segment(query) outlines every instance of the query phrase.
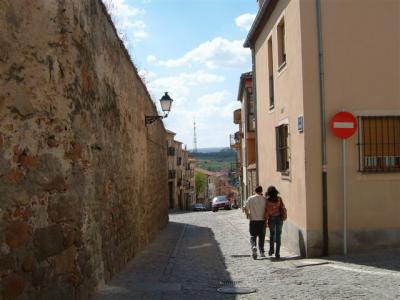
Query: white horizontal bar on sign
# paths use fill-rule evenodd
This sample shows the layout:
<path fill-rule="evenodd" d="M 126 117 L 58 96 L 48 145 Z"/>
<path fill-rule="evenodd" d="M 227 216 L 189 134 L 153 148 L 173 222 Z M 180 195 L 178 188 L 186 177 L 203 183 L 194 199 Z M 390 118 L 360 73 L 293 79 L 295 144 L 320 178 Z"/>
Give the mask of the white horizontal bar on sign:
<path fill-rule="evenodd" d="M 354 123 L 350 122 L 334 122 L 333 127 L 336 128 L 354 128 Z"/>

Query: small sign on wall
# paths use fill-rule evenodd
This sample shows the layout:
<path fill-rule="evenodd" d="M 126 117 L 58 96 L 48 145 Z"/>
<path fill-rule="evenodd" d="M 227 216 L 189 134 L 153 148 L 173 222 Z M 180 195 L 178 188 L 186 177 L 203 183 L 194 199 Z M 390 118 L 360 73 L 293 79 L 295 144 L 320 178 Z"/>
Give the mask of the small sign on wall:
<path fill-rule="evenodd" d="M 303 116 L 298 116 L 297 121 L 297 128 L 299 133 L 302 133 L 304 129 L 304 121 Z"/>

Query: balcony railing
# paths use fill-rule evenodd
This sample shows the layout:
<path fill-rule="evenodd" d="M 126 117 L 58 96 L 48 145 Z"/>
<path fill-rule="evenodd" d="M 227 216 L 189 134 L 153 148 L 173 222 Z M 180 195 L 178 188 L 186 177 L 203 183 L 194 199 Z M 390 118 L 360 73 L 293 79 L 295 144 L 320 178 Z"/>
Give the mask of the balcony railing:
<path fill-rule="evenodd" d="M 169 170 L 168 173 L 168 179 L 175 179 L 176 177 L 176 170 Z"/>
<path fill-rule="evenodd" d="M 231 164 L 231 168 L 230 170 L 231 174 L 235 176 L 236 177 L 240 176 L 242 173 L 242 165 L 238 162 L 232 162 Z"/>
<path fill-rule="evenodd" d="M 236 132 L 235 134 L 231 134 L 230 137 L 230 147 L 232 148 L 239 149 L 240 147 L 241 141 L 241 137 L 240 132 Z"/>
<path fill-rule="evenodd" d="M 234 124 L 240 124 L 241 122 L 241 109 L 236 109 L 233 113 L 233 118 Z"/>
<path fill-rule="evenodd" d="M 169 147 L 168 146 L 167 151 L 168 156 L 174 156 L 175 154 L 175 148 L 173 147 Z"/>

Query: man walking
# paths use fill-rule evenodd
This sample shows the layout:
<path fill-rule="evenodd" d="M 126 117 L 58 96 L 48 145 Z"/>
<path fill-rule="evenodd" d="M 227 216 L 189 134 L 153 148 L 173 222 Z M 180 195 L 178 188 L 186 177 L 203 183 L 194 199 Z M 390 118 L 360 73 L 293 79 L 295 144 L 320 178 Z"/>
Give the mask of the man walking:
<path fill-rule="evenodd" d="M 257 236 L 258 238 L 258 246 L 260 253 L 260 257 L 265 257 L 264 249 L 265 235 L 265 210 L 266 200 L 262 194 L 263 191 L 261 186 L 257 186 L 255 190 L 256 194 L 249 197 L 245 204 L 245 212 L 248 219 L 250 219 L 249 227 L 250 235 L 250 240 L 252 251 L 252 255 L 253 259 L 257 259 Z"/>

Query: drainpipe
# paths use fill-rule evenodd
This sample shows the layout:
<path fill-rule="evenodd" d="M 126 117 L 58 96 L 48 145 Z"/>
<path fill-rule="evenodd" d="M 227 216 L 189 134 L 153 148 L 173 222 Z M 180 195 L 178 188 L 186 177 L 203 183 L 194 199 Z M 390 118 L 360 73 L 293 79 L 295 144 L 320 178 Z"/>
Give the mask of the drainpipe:
<path fill-rule="evenodd" d="M 321 127 L 321 142 L 322 162 L 322 191 L 323 225 L 323 257 L 328 255 L 329 240 L 328 239 L 328 212 L 327 189 L 327 160 L 326 137 L 326 125 L 325 102 L 325 89 L 324 82 L 323 39 L 322 33 L 321 14 L 321 0 L 316 0 L 317 31 L 318 35 L 319 63 L 319 79 L 320 101 Z"/>
<path fill-rule="evenodd" d="M 257 115 L 257 99 L 256 78 L 255 57 L 255 44 L 254 46 L 251 50 L 252 56 L 252 95 L 254 103 L 255 124 L 255 151 L 256 171 L 256 186 L 260 186 L 259 179 L 259 173 L 258 152 L 258 136 Z M 253 192 L 252 190 L 250 194 L 254 193 Z"/>

